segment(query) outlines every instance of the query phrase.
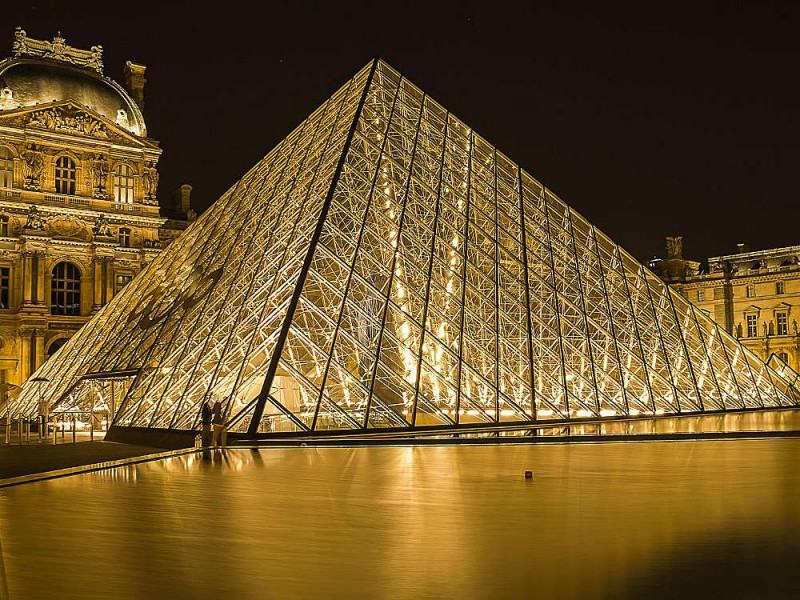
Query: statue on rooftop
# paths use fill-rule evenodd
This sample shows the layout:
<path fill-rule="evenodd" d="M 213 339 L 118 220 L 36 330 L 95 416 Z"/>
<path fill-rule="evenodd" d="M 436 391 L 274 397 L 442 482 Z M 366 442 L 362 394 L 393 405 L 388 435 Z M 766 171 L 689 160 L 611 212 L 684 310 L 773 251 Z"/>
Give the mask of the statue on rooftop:
<path fill-rule="evenodd" d="M 682 259 L 682 252 L 683 238 L 680 236 L 676 237 L 666 237 L 666 243 L 667 259 Z"/>

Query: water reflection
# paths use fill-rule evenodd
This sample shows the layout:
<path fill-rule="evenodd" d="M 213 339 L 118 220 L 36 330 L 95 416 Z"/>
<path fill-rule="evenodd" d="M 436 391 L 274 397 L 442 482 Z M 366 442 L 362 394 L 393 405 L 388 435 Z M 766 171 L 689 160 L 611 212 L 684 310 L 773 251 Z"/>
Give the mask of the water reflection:
<path fill-rule="evenodd" d="M 508 598 L 797 597 L 800 591 L 793 572 L 800 549 L 800 472 L 797 468 L 800 439 L 767 439 L 670 443 L 344 448 L 296 448 L 215 452 L 206 460 L 196 454 L 6 489 L 0 495 L 0 531 L 10 598 L 256 598 Z M 532 483 L 522 477 L 525 468 L 535 471 Z"/>

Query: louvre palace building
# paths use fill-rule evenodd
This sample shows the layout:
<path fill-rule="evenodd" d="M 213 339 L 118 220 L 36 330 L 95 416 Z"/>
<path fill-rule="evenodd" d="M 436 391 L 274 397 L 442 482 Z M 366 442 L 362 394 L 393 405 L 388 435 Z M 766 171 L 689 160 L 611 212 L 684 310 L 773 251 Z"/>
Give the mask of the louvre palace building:
<path fill-rule="evenodd" d="M 181 186 L 169 211 L 161 212 L 157 199 L 159 159 L 162 151 L 157 141 L 149 137 L 143 114 L 144 66 L 127 61 L 124 70 L 124 87 L 104 74 L 102 46 L 86 50 L 70 47 L 60 35 L 49 41 L 31 39 L 18 27 L 14 34 L 11 56 L 0 61 L 0 383 L 20 384 L 120 290 L 187 226 L 187 218 L 194 217 L 189 206 L 190 185 Z"/>
<path fill-rule="evenodd" d="M 800 370 L 800 336 L 797 325 L 800 318 L 800 246 L 794 246 L 751 251 L 743 244 L 738 244 L 736 253 L 707 258 L 707 268 L 701 268 L 701 262 L 684 259 L 682 237 L 667 238 L 667 258 L 651 260 L 650 266 L 659 276 L 763 360 L 779 368 L 787 367 L 795 371 Z"/>

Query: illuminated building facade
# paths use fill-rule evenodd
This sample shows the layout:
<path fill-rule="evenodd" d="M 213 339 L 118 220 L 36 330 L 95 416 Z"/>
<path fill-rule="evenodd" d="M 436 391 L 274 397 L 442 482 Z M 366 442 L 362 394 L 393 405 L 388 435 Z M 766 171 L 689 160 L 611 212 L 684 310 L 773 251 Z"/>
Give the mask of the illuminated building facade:
<path fill-rule="evenodd" d="M 156 197 L 159 176 L 157 166 L 161 151 L 157 142 L 149 137 L 142 113 L 145 67 L 129 62 L 125 66 L 126 89 L 104 75 L 102 47 L 96 46 L 88 50 L 72 48 L 58 35 L 52 42 L 33 39 L 18 27 L 14 38 L 12 56 L 0 61 L 0 382 L 21 383 L 134 277 L 187 225 L 188 191 L 169 219 L 161 215 Z"/>
<path fill-rule="evenodd" d="M 57 409 L 83 406 L 114 394 L 118 407 L 109 438 L 196 431 L 203 401 L 221 401 L 233 437 L 423 430 L 794 406 L 799 393 L 742 345 L 475 132 L 381 60 L 365 67 L 236 183 L 39 371 L 46 383 L 27 382 L 15 408 L 33 415 L 40 392 Z"/>
<path fill-rule="evenodd" d="M 664 279 L 708 316 L 712 318 L 766 362 L 773 356 L 796 371 L 800 368 L 800 337 L 797 332 L 800 319 L 800 246 L 795 246 L 757 251 L 747 251 L 743 244 L 738 246 L 738 253 L 708 258 L 708 268 L 701 271 L 699 262 L 685 260 L 682 255 L 680 238 L 668 238 L 668 259 L 651 261 L 652 268 Z"/>

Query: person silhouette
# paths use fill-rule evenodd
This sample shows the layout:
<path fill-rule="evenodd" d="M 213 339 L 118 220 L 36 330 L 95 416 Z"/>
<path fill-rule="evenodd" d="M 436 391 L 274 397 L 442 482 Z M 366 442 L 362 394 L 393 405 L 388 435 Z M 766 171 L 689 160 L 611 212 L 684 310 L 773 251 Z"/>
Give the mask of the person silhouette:
<path fill-rule="evenodd" d="M 212 410 L 208 400 L 204 400 L 201 410 L 201 443 L 204 448 L 211 445 L 211 436 Z"/>
<path fill-rule="evenodd" d="M 217 401 L 213 404 L 212 413 L 213 434 L 212 445 L 216 447 L 224 446 L 226 443 L 226 437 L 224 429 L 224 422 L 221 402 Z"/>

